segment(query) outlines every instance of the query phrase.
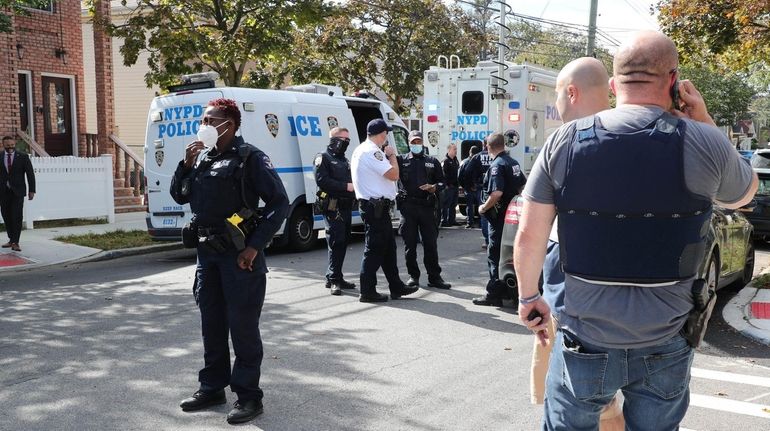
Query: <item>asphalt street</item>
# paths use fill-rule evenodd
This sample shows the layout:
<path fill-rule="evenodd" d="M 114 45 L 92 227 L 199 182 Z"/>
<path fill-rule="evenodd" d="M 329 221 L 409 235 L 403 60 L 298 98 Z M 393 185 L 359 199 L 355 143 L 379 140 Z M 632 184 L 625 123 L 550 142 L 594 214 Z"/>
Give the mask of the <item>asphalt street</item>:
<path fill-rule="evenodd" d="M 265 349 L 262 380 L 266 413 L 243 427 L 266 430 L 533 430 L 539 427 L 542 407 L 529 404 L 529 366 L 533 337 L 518 321 L 513 309 L 474 306 L 469 300 L 482 292 L 487 268 L 479 231 L 454 228 L 441 230 L 440 255 L 446 280 L 454 285 L 449 292 L 426 288 L 409 298 L 378 305 L 359 303 L 355 294 L 332 297 L 322 284 L 326 255 L 324 245 L 306 253 L 268 252 L 268 290 L 261 323 Z M 0 430 L 199 430 L 230 429 L 224 419 L 229 405 L 194 413 L 182 413 L 177 403 L 197 389 L 197 372 L 202 363 L 199 317 L 191 292 L 194 256 L 185 250 L 1 275 L 0 280 L 0 423 Z M 770 406 L 770 349 L 738 334 L 722 321 L 720 308 L 734 293 L 724 292 L 721 296 L 703 349 L 696 354 L 691 385 L 691 406 L 682 426 L 692 430 L 770 430 L 770 411 L 762 413 L 762 408 Z M 362 247 L 360 239 L 351 245 L 344 269 L 350 280 L 356 282 Z M 770 261 L 770 247 L 759 245 L 757 272 Z M 385 279 L 380 275 L 380 292 L 387 293 Z M 402 279 L 408 278 L 401 259 Z M 229 403 L 236 397 L 228 391 Z"/>

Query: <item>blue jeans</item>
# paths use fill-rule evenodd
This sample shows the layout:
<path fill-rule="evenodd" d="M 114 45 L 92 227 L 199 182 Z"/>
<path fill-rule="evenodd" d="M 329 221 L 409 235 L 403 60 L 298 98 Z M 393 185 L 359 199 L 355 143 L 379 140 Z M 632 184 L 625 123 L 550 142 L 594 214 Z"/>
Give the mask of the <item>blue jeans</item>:
<path fill-rule="evenodd" d="M 559 330 L 555 339 L 546 381 L 545 410 L 543 430 L 598 430 L 600 413 L 603 407 L 611 401 L 617 390 L 622 390 L 625 400 L 623 411 L 627 429 L 634 430 L 666 431 L 678 429 L 678 425 L 685 415 L 689 404 L 689 385 L 693 351 L 684 338 L 678 335 L 657 346 L 635 349 L 612 349 L 591 345 L 581 341 L 571 333 Z"/>

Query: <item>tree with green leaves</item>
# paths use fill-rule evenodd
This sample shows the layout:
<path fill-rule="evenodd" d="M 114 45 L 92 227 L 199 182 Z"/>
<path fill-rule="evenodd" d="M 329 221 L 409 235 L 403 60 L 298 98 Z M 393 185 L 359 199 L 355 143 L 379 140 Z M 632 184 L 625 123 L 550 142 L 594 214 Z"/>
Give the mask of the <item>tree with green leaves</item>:
<path fill-rule="evenodd" d="M 725 70 L 717 71 L 701 66 L 681 66 L 679 70 L 680 79 L 690 79 L 703 96 L 709 112 L 718 126 L 731 126 L 738 120 L 748 118 L 749 106 L 756 92 L 746 81 L 743 76 Z"/>
<path fill-rule="evenodd" d="M 11 14 L 27 15 L 28 13 L 27 8 L 42 8 L 50 5 L 50 1 L 46 0 L 0 0 L 0 33 L 8 33 L 12 31 L 11 22 Z"/>
<path fill-rule="evenodd" d="M 467 18 L 459 7 L 447 5 L 439 0 L 352 0 L 335 6 L 319 26 L 296 29 L 292 54 L 285 57 L 285 62 L 269 69 L 257 69 L 252 76 L 255 85 L 278 84 L 287 79 L 294 83 L 316 82 L 340 85 L 347 91 L 362 90 L 384 94 L 395 109 L 402 114 L 408 111 L 422 91 L 423 72 L 436 63 L 438 55 L 458 54 L 464 64 L 474 63 L 478 50 Z"/>
<path fill-rule="evenodd" d="M 136 63 L 141 52 L 149 51 L 148 70 L 144 80 L 149 87 L 155 84 L 163 87 L 178 81 L 179 75 L 207 70 L 216 71 L 227 86 L 240 86 L 248 69 L 255 64 L 274 61 L 291 48 L 293 29 L 319 21 L 323 8 L 323 0 L 137 0 L 137 5 L 124 24 L 110 24 L 110 33 L 125 40 L 121 50 L 125 65 L 131 66 Z"/>
<path fill-rule="evenodd" d="M 770 55 L 770 23 L 767 18 L 770 13 L 770 3 L 763 0 L 662 0 L 657 5 L 661 29 L 675 41 L 685 62 L 689 61 L 691 56 L 695 58 L 703 57 L 727 65 L 733 70 L 744 70 L 755 63 L 766 63 Z"/>

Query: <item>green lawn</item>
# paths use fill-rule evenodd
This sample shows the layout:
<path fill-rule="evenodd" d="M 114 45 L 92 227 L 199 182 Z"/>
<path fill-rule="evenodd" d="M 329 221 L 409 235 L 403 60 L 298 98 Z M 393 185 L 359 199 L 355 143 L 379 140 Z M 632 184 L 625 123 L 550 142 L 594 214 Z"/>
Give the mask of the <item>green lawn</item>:
<path fill-rule="evenodd" d="M 105 250 L 111 250 L 153 245 L 158 243 L 151 239 L 147 232 L 143 230 L 135 230 L 129 231 L 121 230 L 117 230 L 112 232 L 97 234 L 92 233 L 81 235 L 71 235 L 56 237 L 54 239 L 60 241 L 73 244 Z"/>

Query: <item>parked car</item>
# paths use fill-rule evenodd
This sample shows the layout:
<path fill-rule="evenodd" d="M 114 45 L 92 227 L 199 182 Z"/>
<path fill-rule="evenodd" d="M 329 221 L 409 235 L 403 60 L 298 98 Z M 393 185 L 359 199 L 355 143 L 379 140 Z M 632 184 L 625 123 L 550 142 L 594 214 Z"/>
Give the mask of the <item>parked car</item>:
<path fill-rule="evenodd" d="M 767 173 L 770 173 L 770 149 L 760 149 L 755 151 L 751 157 L 750 162 L 755 171 L 767 170 Z"/>
<path fill-rule="evenodd" d="M 757 174 L 759 181 L 758 189 L 752 202 L 741 210 L 746 217 L 753 226 L 753 237 L 766 240 L 770 240 L 770 169 L 764 168 L 755 168 L 754 170 Z"/>
<path fill-rule="evenodd" d="M 707 279 L 708 283 L 718 289 L 728 286 L 735 289 L 740 289 L 752 280 L 754 268 L 755 252 L 752 240 L 754 228 L 741 211 L 726 209 L 714 205 L 710 228 L 707 240 L 707 252 L 698 272 Z M 517 298 L 517 284 L 513 260 L 513 244 L 523 208 L 523 198 L 519 196 L 511 201 L 506 211 L 500 258 L 500 277 L 512 291 L 515 299 Z M 770 171 L 766 186 L 766 193 L 770 193 Z"/>

